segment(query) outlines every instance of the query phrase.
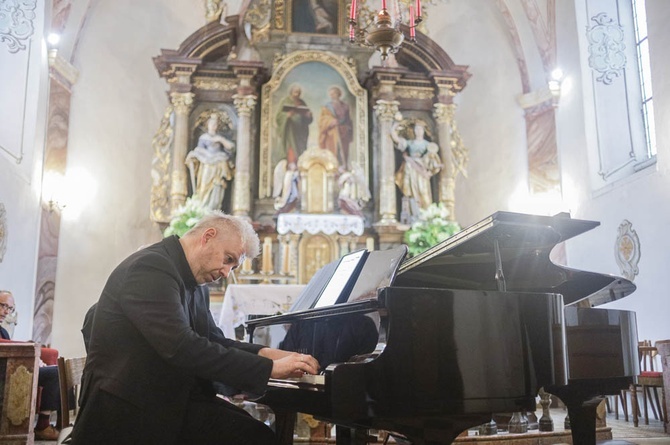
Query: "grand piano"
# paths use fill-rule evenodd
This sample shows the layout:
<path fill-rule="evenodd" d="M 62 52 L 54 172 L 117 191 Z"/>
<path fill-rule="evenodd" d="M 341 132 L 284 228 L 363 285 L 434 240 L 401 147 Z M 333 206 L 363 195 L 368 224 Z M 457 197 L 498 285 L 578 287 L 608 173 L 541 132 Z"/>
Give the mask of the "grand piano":
<path fill-rule="evenodd" d="M 321 375 L 271 381 L 267 392 L 257 401 L 274 409 L 281 443 L 292 443 L 292 422 L 297 411 L 337 424 L 337 444 L 365 444 L 368 429 L 387 430 L 413 444 L 450 444 L 464 430 L 490 421 L 492 413 L 535 410 L 537 389 L 541 388 L 561 398 L 568 408 L 574 445 L 595 445 L 595 410 L 603 395 L 616 393 L 629 385 L 638 371 L 635 313 L 595 307 L 628 296 L 636 288 L 630 281 L 614 276 L 575 270 L 556 265 L 550 259 L 550 252 L 557 244 L 599 226 L 599 222 L 571 219 L 566 213 L 548 217 L 499 211 L 419 255 L 403 262 L 393 283 L 367 295 L 354 295 L 344 303 L 248 321 L 251 342 L 270 341 L 271 345 L 315 355 L 324 370 Z"/>

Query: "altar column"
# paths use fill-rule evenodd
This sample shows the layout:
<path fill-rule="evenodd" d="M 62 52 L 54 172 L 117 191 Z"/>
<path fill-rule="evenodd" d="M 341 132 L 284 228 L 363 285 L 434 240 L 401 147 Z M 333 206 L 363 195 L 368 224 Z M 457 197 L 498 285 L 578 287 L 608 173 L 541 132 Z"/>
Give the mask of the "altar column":
<path fill-rule="evenodd" d="M 456 105 L 452 104 L 435 103 L 433 115 L 437 124 L 440 151 L 440 155 L 443 166 L 439 174 L 439 202 L 443 203 L 449 212 L 448 220 L 455 221 L 455 183 L 456 171 L 452 149 L 452 142 L 451 127 L 454 117 Z"/>
<path fill-rule="evenodd" d="M 390 136 L 393 120 L 398 110 L 399 102 L 394 100 L 377 100 L 374 109 L 379 121 L 380 160 L 380 200 L 379 205 L 380 219 L 379 223 L 383 225 L 393 224 L 397 223 L 396 187 L 394 179 L 395 161 L 393 142 Z"/>
<path fill-rule="evenodd" d="M 172 171 L 170 201 L 171 213 L 173 214 L 178 208 L 184 204 L 188 193 L 187 182 L 187 175 L 185 163 L 185 159 L 188 149 L 189 130 L 188 125 L 189 114 L 192 108 L 194 95 L 193 93 L 178 93 L 174 92 L 170 94 L 175 113 L 174 142 L 172 165 Z"/>
<path fill-rule="evenodd" d="M 236 94 L 233 97 L 238 116 L 236 159 L 235 185 L 233 199 L 232 211 L 233 215 L 243 217 L 248 219 L 251 205 L 251 191 L 249 185 L 251 182 L 250 174 L 251 132 L 251 114 L 256 104 L 256 95 L 242 95 Z"/>

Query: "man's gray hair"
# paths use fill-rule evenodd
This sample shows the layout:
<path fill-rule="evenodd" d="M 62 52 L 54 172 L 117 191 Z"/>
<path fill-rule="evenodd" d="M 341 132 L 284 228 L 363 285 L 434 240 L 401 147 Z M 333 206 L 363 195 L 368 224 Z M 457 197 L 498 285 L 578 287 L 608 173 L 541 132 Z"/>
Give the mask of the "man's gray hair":
<path fill-rule="evenodd" d="M 188 236 L 192 234 L 200 233 L 208 228 L 213 227 L 217 229 L 217 231 L 225 233 L 225 231 L 234 230 L 239 234 L 243 244 L 246 258 L 252 259 L 259 255 L 260 249 L 260 241 L 258 236 L 250 222 L 242 218 L 226 214 L 220 211 L 212 211 L 201 218 L 199 222 L 185 234 L 184 237 Z"/>

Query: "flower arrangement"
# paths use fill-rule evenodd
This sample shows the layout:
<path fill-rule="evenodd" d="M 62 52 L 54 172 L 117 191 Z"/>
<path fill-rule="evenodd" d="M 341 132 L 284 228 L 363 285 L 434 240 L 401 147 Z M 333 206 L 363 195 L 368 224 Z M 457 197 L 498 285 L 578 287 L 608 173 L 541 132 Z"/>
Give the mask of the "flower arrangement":
<path fill-rule="evenodd" d="M 210 212 L 198 199 L 189 196 L 186 200 L 183 206 L 179 207 L 175 213 L 168 226 L 163 233 L 164 237 L 175 235 L 182 236 L 189 230 L 204 216 Z"/>
<path fill-rule="evenodd" d="M 404 239 L 408 247 L 410 257 L 418 255 L 429 248 L 448 238 L 461 230 L 461 228 L 457 222 L 448 220 L 449 212 L 442 203 L 436 204 L 432 203 L 427 209 L 421 209 L 418 220 L 412 224 L 411 228 L 405 234 Z"/>

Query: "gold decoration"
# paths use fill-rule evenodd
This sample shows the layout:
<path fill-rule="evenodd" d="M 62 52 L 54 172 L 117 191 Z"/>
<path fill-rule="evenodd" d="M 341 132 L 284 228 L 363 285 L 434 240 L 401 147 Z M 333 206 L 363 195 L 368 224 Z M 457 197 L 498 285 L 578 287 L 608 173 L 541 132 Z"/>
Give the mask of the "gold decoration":
<path fill-rule="evenodd" d="M 238 86 L 236 80 L 232 79 L 220 79 L 201 77 L 196 77 L 194 81 L 194 87 L 201 90 L 225 91 L 229 91 L 236 90 Z"/>
<path fill-rule="evenodd" d="M 398 108 L 399 102 L 395 101 L 377 100 L 375 106 L 373 107 L 376 115 L 382 121 L 390 121 L 394 120 L 399 111 Z"/>
<path fill-rule="evenodd" d="M 192 93 L 174 93 L 174 92 L 170 94 L 172 104 L 174 107 L 174 111 L 178 114 L 184 115 L 188 114 L 193 104 L 193 98 L 196 96 Z"/>
<path fill-rule="evenodd" d="M 275 4 L 275 29 L 284 29 L 285 25 L 285 19 L 284 21 L 285 11 L 285 4 L 284 0 L 276 0 L 274 4 Z"/>
<path fill-rule="evenodd" d="M 640 242 L 636 231 L 632 229 L 632 223 L 625 219 L 620 225 L 618 229 L 618 236 L 615 245 L 615 259 L 624 277 L 632 281 L 639 272 L 638 264 L 641 257 L 641 251 Z"/>
<path fill-rule="evenodd" d="M 467 173 L 466 166 L 469 160 L 469 151 L 465 146 L 458 130 L 456 122 L 454 118 L 456 105 L 454 104 L 443 104 L 439 103 L 435 105 L 434 116 L 437 122 L 446 122 L 449 126 L 449 131 L 451 138 L 451 150 L 454 161 L 454 167 L 456 171 L 456 175 L 460 173 L 467 178 Z"/>
<path fill-rule="evenodd" d="M 244 17 L 244 22 L 251 25 L 251 34 L 250 43 L 254 45 L 259 42 L 267 41 L 269 38 L 271 13 L 272 9 L 270 4 L 270 0 L 252 0 L 248 9 Z"/>
<path fill-rule="evenodd" d="M 224 11 L 227 9 L 227 5 L 224 1 L 220 0 L 205 0 L 206 18 L 207 23 L 215 22 L 221 20 L 222 16 L 225 17 Z"/>
<path fill-rule="evenodd" d="M 412 99 L 433 99 L 435 96 L 434 90 L 431 88 L 397 88 L 396 93 L 397 97 Z"/>
<path fill-rule="evenodd" d="M 33 384 L 33 373 L 28 370 L 24 365 L 19 365 L 9 379 L 9 392 L 7 402 L 7 410 L 6 408 L 7 417 L 13 425 L 18 426 L 22 424 L 25 420 L 29 418 L 31 409 L 31 399 Z"/>
<path fill-rule="evenodd" d="M 257 97 L 253 95 L 248 95 L 244 96 L 240 95 L 234 95 L 233 97 L 235 106 L 237 110 L 239 115 L 250 116 L 255 107 Z"/>
<path fill-rule="evenodd" d="M 152 145 L 154 153 L 151 172 L 152 181 L 151 202 L 151 216 L 153 221 L 158 222 L 167 222 L 170 217 L 169 191 L 170 187 L 170 171 L 173 139 L 174 131 L 171 119 L 173 112 L 173 106 L 168 106 L 163 116 L 159 127 L 152 140 Z"/>

